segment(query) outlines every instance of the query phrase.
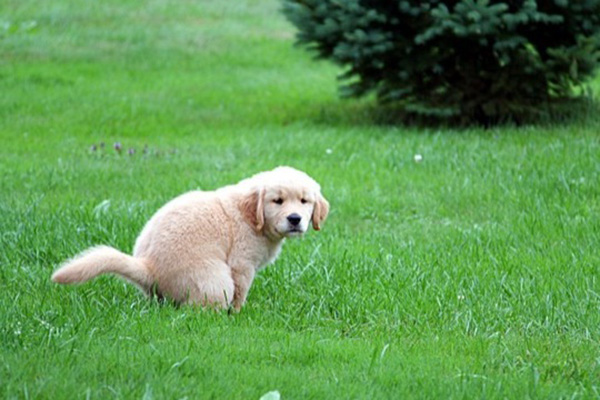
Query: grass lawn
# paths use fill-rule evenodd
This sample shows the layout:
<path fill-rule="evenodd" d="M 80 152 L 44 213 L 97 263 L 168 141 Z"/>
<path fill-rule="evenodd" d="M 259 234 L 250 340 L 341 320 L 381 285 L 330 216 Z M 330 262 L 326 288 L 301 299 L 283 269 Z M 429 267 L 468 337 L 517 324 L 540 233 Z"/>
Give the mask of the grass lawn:
<path fill-rule="evenodd" d="M 194 1 L 72 0 L 3 0 L 0 9 L 0 398 L 256 399 L 274 389 L 285 399 L 386 398 L 596 398 L 600 397 L 600 117 L 536 126 L 462 130 L 377 125 L 370 116 L 370 101 L 338 101 L 335 78 L 340 70 L 292 46 L 294 30 L 279 13 L 277 0 Z M 106 275 L 76 288 L 53 285 L 48 277 L 61 261 L 92 245 L 107 244 L 129 252 L 145 221 L 168 199 L 193 188 L 213 189 L 281 164 L 302 168 L 320 182 L 332 210 L 323 230 L 286 244 L 279 260 L 257 276 L 245 308 L 237 316 L 154 303 L 120 280 Z M 111 147 L 116 141 L 124 146 L 120 155 Z"/>

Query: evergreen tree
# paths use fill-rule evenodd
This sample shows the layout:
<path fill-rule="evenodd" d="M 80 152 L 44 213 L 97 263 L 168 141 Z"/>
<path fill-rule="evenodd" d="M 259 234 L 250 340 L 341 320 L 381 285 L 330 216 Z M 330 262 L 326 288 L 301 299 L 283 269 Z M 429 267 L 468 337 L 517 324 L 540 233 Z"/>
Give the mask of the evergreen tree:
<path fill-rule="evenodd" d="M 333 60 L 348 69 L 342 76 L 341 94 L 345 96 L 360 96 L 374 91 L 381 102 L 399 104 L 409 111 L 427 115 L 456 116 L 466 119 L 486 122 L 523 115 L 542 109 L 551 102 L 571 96 L 575 87 L 580 86 L 591 76 L 598 65 L 600 56 L 600 0 L 577 1 L 557 0 L 525 0 L 505 1 L 483 0 L 412 1 L 400 0 L 283 0 L 283 12 L 298 29 L 297 41 L 316 51 L 319 57 Z"/>

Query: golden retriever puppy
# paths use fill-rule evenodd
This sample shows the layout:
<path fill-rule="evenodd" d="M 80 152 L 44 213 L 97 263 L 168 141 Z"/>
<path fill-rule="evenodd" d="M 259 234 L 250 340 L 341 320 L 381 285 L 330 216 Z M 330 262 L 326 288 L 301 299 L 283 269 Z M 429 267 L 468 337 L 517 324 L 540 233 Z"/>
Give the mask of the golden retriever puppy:
<path fill-rule="evenodd" d="M 69 260 L 52 275 L 53 282 L 65 284 L 83 282 L 104 273 L 116 274 L 137 285 L 145 294 L 171 298 L 176 302 L 207 306 L 234 307 L 237 311 L 242 307 L 257 270 L 277 259 L 285 238 L 299 236 L 305 233 L 311 223 L 315 230 L 319 230 L 329 211 L 329 204 L 321 193 L 319 184 L 303 172 L 289 167 L 279 167 L 271 171 L 259 173 L 234 185 L 224 187 L 214 191 L 192 191 L 175 198 L 162 207 L 147 223 L 138 238 L 131 256 L 107 246 L 94 247 Z"/>

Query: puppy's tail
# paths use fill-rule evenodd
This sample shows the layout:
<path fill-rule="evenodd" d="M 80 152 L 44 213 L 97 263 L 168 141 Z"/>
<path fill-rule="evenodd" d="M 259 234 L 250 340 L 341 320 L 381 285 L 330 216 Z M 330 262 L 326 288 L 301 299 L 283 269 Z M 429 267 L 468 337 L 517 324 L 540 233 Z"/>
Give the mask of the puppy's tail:
<path fill-rule="evenodd" d="M 52 276 L 52 281 L 62 284 L 68 284 L 84 282 L 104 273 L 110 273 L 117 274 L 140 287 L 144 291 L 148 292 L 152 285 L 152 279 L 147 267 L 142 259 L 125 254 L 113 248 L 106 246 L 98 246 L 89 249 L 63 264 Z"/>

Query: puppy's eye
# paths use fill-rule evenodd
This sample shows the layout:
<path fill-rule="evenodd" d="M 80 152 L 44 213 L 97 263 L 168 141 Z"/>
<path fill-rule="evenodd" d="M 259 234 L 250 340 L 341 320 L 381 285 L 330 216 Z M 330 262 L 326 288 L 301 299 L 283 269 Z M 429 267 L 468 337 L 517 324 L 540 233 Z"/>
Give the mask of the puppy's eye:
<path fill-rule="evenodd" d="M 274 203 L 280 205 L 284 203 L 282 202 L 284 202 L 282 198 L 278 198 L 273 200 Z"/>
<path fill-rule="evenodd" d="M 302 205 L 303 204 L 307 203 L 307 200 L 303 198 L 301 200 Z"/>

